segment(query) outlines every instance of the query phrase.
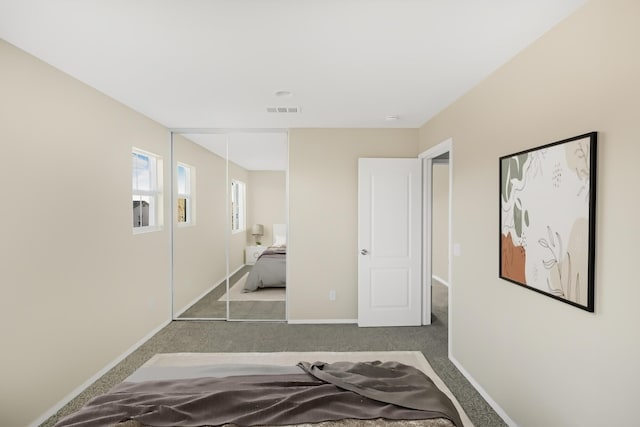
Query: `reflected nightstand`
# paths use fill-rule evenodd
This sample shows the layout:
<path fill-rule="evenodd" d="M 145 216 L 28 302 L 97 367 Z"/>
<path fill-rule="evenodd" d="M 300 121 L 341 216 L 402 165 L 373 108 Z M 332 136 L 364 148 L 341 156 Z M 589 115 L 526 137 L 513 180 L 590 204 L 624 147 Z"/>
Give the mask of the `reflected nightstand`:
<path fill-rule="evenodd" d="M 254 265 L 256 261 L 258 258 L 267 247 L 265 246 L 248 246 L 245 250 L 245 264 L 248 265 Z"/>

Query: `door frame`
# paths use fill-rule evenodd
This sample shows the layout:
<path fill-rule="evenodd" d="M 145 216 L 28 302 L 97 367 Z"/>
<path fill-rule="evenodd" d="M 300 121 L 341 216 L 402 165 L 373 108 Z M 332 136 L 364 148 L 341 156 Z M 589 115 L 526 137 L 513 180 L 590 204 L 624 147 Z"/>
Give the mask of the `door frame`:
<path fill-rule="evenodd" d="M 448 327 L 448 350 L 450 355 L 452 346 L 451 324 L 453 303 L 452 298 L 452 288 L 453 284 L 452 275 L 452 195 L 453 159 L 453 139 L 449 138 L 429 149 L 420 153 L 418 157 L 422 159 L 423 171 L 423 257 L 422 261 L 423 269 L 423 311 L 423 325 L 431 324 L 431 311 L 432 253 L 432 199 L 433 195 L 432 186 L 432 174 L 434 159 L 446 153 L 449 153 L 449 170 L 448 177 L 449 183 L 448 206 Z"/>

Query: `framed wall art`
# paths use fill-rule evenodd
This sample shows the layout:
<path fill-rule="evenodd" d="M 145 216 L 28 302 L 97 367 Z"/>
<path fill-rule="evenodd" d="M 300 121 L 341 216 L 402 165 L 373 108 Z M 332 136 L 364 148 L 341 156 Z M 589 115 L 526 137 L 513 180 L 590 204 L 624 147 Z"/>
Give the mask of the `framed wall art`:
<path fill-rule="evenodd" d="M 499 161 L 500 179 L 500 226 L 499 277 L 511 282 L 590 312 L 594 311 L 595 220 L 597 132 L 582 135 L 501 157 Z"/>

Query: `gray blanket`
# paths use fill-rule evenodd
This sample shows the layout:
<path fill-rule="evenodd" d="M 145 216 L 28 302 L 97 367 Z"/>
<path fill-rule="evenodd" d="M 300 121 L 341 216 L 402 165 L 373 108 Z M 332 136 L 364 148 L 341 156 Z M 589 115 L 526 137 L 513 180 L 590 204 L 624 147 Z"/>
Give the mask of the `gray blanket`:
<path fill-rule="evenodd" d="M 381 362 L 358 363 L 344 362 L 329 364 L 318 362 L 311 364 L 303 362 L 299 365 L 308 373 L 265 375 L 241 375 L 132 382 L 123 382 L 108 393 L 93 399 L 81 410 L 60 421 L 56 426 L 108 426 L 131 421 L 139 425 L 157 426 L 216 426 L 229 424 L 242 426 L 265 425 L 287 425 L 349 419 L 374 420 L 378 419 L 399 420 L 449 419 L 457 426 L 462 426 L 458 414 L 450 400 L 420 370 L 394 362 Z"/>
<path fill-rule="evenodd" d="M 270 247 L 264 251 L 256 261 L 249 274 L 245 283 L 244 292 L 252 292 L 265 287 L 286 287 L 286 248 L 280 248 Z"/>

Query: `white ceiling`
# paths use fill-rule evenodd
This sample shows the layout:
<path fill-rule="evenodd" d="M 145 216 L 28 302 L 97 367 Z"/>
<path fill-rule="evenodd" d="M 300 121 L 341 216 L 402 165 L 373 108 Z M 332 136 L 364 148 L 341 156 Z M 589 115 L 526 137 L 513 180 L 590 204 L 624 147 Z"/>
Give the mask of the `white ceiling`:
<path fill-rule="evenodd" d="M 183 136 L 215 153 L 221 157 L 226 158 L 248 170 L 267 171 L 286 171 L 288 159 L 287 144 L 287 134 L 282 132 L 270 132 L 260 131 L 258 132 L 235 132 L 213 133 L 179 133 Z"/>
<path fill-rule="evenodd" d="M 0 0 L 0 37 L 168 127 L 173 128 L 226 128 L 261 129 L 308 127 L 419 127 L 576 9 L 587 0 Z M 297 106 L 300 113 L 266 113 L 268 106 Z M 288 98 L 274 95 L 280 89 L 293 92 Z M 394 121 L 384 119 L 391 115 L 399 117 Z"/>

